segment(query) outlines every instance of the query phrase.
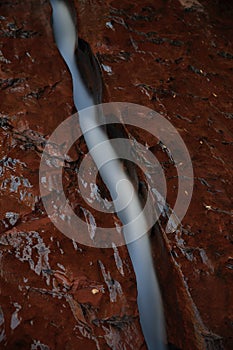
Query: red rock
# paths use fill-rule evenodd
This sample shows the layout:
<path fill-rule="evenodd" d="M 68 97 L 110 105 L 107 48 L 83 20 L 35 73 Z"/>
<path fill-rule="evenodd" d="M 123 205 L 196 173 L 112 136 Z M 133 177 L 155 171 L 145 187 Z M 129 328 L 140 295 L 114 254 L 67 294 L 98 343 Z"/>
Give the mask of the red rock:
<path fill-rule="evenodd" d="M 6 3 L 2 5 L 1 21 L 2 25 L 1 71 L 0 75 L 2 92 L 0 129 L 1 137 L 1 192 L 0 223 L 1 227 L 0 244 L 1 281 L 0 310 L 0 335 L 1 348 L 12 349 L 30 349 L 34 348 L 55 349 L 104 349 L 111 343 L 116 349 L 124 346 L 129 348 L 139 346 L 143 348 L 144 341 L 140 328 L 136 300 L 135 280 L 131 264 L 125 247 L 119 248 L 119 253 L 123 261 L 124 276 L 116 267 L 113 249 L 103 250 L 80 246 L 74 243 L 55 228 L 46 215 L 40 199 L 38 172 L 41 154 L 48 137 L 58 125 L 74 111 L 72 96 L 71 78 L 54 42 L 50 24 L 51 10 L 48 3 L 26 1 L 22 3 Z M 67 194 L 77 210 L 85 203 L 75 190 L 77 183 L 75 164 L 86 147 L 82 140 L 70 153 L 73 162 L 67 169 L 65 176 L 65 186 Z M 100 267 L 100 261 L 106 272 L 110 273 L 112 280 L 117 281 L 122 288 L 122 296 L 115 291 L 113 297 L 117 301 L 110 302 L 110 294 Z M 78 276 L 87 276 L 86 282 L 76 290 L 72 288 Z M 91 291 L 104 285 L 104 291 L 95 294 Z M 63 282 L 57 280 L 59 274 L 64 276 Z"/>
<path fill-rule="evenodd" d="M 124 101 L 142 104 L 153 109 L 168 118 L 181 134 L 191 155 L 195 174 L 194 191 L 191 204 L 180 229 L 174 234 L 165 234 L 162 227 L 153 239 L 155 262 L 160 280 L 166 316 L 168 341 L 183 349 L 199 349 L 232 348 L 232 319 L 233 315 L 232 290 L 232 269 L 227 262 L 232 256 L 232 175 L 232 99 L 231 95 L 232 75 L 232 47 L 231 43 L 232 29 L 232 6 L 225 2 L 200 1 L 200 6 L 186 9 L 177 1 L 169 2 L 124 2 L 111 1 L 101 5 L 97 2 L 81 5 L 76 1 L 80 37 L 88 41 L 103 67 L 110 66 L 111 72 L 103 71 L 103 78 L 107 92 L 104 98 L 108 101 Z M 173 204 L 177 191 L 177 184 L 169 174 L 171 170 L 166 168 L 168 192 L 168 203 Z M 143 134 L 136 133 L 143 141 Z M 144 134 L 144 143 L 149 139 Z M 156 140 L 150 145 L 155 147 Z M 130 132 L 135 135 L 131 127 Z M 156 156 L 160 157 L 157 151 Z"/>
<path fill-rule="evenodd" d="M 153 252 L 164 303 L 168 341 L 179 349 L 232 349 L 233 314 L 232 291 L 232 131 L 232 23 L 232 8 L 230 3 L 200 0 L 203 11 L 195 9 L 185 10 L 179 1 L 166 2 L 162 1 L 130 2 L 125 0 L 121 2 L 75 2 L 78 18 L 79 36 L 88 42 L 102 65 L 109 66 L 112 72 L 103 71 L 104 100 L 134 102 L 150 107 L 168 118 L 181 134 L 191 155 L 195 174 L 195 184 L 191 205 L 179 231 L 173 234 L 165 234 L 164 229 L 166 223 L 161 220 L 159 229 L 152 237 Z M 38 173 L 41 153 L 47 138 L 62 121 L 74 112 L 70 75 L 54 44 L 50 23 L 51 10 L 48 3 L 33 3 L 28 0 L 23 3 L 6 2 L 2 5 L 1 32 L 2 46 L 0 54 L 1 68 L 0 74 L 2 94 L 0 128 L 1 173 L 0 242 L 1 285 L 0 306 L 0 345 L 7 349 L 30 349 L 34 348 L 65 349 L 137 349 L 146 348 L 140 328 L 136 300 L 136 283 L 126 247 L 117 248 L 123 263 L 124 275 L 117 269 L 112 250 L 90 248 L 74 244 L 57 230 L 46 216 L 40 199 Z M 65 171 L 64 179 L 67 196 L 77 210 L 86 203 L 74 192 L 77 185 L 75 168 L 86 145 L 81 140 L 71 153 L 73 162 Z M 158 147 L 157 142 L 140 131 L 135 131 L 140 142 L 148 141 L 151 150 L 162 162 L 169 159 Z M 171 166 L 166 168 L 169 205 L 173 205 L 178 191 Z M 120 283 L 122 294 L 116 292 L 113 303 L 103 275 L 103 271 L 110 272 L 112 279 Z M 70 289 L 77 276 L 87 276 L 86 282 L 74 291 Z M 93 282 L 104 285 L 104 293 L 90 295 Z M 56 279 L 57 272 L 67 277 L 68 285 Z M 113 215 L 107 224 L 119 222 Z M 102 222 L 106 220 L 97 216 L 95 220 Z"/>

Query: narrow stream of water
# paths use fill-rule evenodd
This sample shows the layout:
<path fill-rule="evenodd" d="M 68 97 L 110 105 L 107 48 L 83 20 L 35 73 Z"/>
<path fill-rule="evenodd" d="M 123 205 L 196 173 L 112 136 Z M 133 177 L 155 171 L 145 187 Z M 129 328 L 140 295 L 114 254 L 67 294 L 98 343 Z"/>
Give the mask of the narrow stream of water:
<path fill-rule="evenodd" d="M 142 210 L 138 195 L 125 172 L 120 161 L 105 132 L 99 125 L 98 121 L 98 117 L 94 111 L 90 110 L 88 116 L 80 116 L 80 125 L 89 150 L 94 160 L 102 178 L 110 193 L 117 213 L 123 224 L 128 226 L 124 233 L 125 237 L 129 235 L 133 237 L 134 232 L 139 232 L 146 233 L 140 238 L 126 245 L 134 268 L 137 282 L 138 298 L 138 305 L 142 329 L 149 350 L 161 350 L 165 349 L 165 335 L 162 302 L 160 294 L 158 282 L 155 273 L 148 234 L 147 221 L 144 215 L 139 215 Z M 71 73 L 73 84 L 73 96 L 75 105 L 78 111 L 95 105 L 95 100 L 93 95 L 87 88 L 82 79 L 82 75 L 78 68 L 75 52 L 78 46 L 78 40 L 77 31 L 74 14 L 65 1 L 61 0 L 50 0 L 53 11 L 52 15 L 54 35 L 58 48 L 68 67 Z M 92 148 L 105 142 L 105 152 L 94 152 Z M 108 148 L 106 151 L 106 142 L 108 142 Z"/>

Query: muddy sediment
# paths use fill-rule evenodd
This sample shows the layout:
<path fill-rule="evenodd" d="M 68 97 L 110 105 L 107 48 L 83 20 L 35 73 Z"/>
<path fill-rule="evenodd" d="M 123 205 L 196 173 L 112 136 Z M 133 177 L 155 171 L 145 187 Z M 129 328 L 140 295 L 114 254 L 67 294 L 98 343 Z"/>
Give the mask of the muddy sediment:
<path fill-rule="evenodd" d="M 228 1 L 160 1 L 152 2 L 110 1 L 74 2 L 78 18 L 80 37 L 88 43 L 101 64 L 104 87 L 103 101 L 121 101 L 137 103 L 151 108 L 167 118 L 177 129 L 185 142 L 191 156 L 194 172 L 194 189 L 190 207 L 179 229 L 174 233 L 165 234 L 166 219 L 161 219 L 151 236 L 154 259 L 161 287 L 164 304 L 168 342 L 179 349 L 232 349 L 233 313 L 232 292 L 233 288 L 232 169 L 233 124 L 232 87 L 233 52 L 232 43 L 232 7 Z M 139 322 L 135 276 L 126 247 L 107 249 L 95 249 L 72 242 L 55 228 L 46 215 L 40 198 L 38 175 L 41 153 L 49 136 L 60 123 L 75 111 L 73 101 L 70 75 L 55 45 L 50 24 L 51 10 L 49 3 L 26 1 L 22 4 L 8 1 L 1 5 L 0 87 L 1 91 L 0 130 L 1 135 L 0 178 L 1 193 L 0 220 L 0 262 L 1 266 L 0 327 L 0 347 L 8 349 L 146 349 Z M 82 138 L 70 151 L 70 160 L 64 170 L 64 185 L 67 196 L 81 218 L 104 225 L 120 226 L 117 216 L 103 217 L 89 208 L 77 191 L 77 172 L 86 146 Z M 173 207 L 177 193 L 177 174 L 168 155 L 157 141 L 142 131 L 126 127 L 124 131 L 147 145 L 160 161 L 166 174 L 168 190 L 167 202 Z"/>

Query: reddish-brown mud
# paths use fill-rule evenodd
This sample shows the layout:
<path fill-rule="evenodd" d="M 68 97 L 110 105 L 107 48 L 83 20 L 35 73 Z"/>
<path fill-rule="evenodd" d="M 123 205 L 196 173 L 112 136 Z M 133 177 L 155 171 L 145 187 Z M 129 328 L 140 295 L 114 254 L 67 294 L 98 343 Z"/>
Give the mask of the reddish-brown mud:
<path fill-rule="evenodd" d="M 232 155 L 233 137 L 232 72 L 233 67 L 232 26 L 233 7 L 230 2 L 205 0 L 195 1 L 175 0 L 161 1 L 93 1 L 75 1 L 80 37 L 88 42 L 103 67 L 104 101 L 121 101 L 137 103 L 151 108 L 167 118 L 179 131 L 191 155 L 195 179 L 192 201 L 181 227 L 174 233 L 166 234 L 164 230 L 166 222 L 161 221 L 152 236 L 152 247 L 164 303 L 168 342 L 183 350 L 233 349 L 233 266 Z M 137 296 L 135 278 L 126 247 L 110 249 L 96 249 L 76 244 L 57 230 L 46 215 L 40 198 L 38 175 L 41 153 L 48 137 L 61 122 L 75 111 L 72 98 L 72 87 L 70 75 L 55 45 L 50 24 L 51 9 L 48 1 L 26 1 L 22 2 L 6 1 L 1 4 L 0 86 L 1 90 L 0 129 L 0 233 L 0 348 L 13 349 L 116 349 L 146 349 L 140 326 L 136 300 Z M 71 161 L 63 172 L 66 194 L 76 210 L 84 219 L 89 208 L 78 193 L 76 172 L 83 152 L 87 148 L 81 139 L 71 151 Z M 177 175 L 167 155 L 158 147 L 157 142 L 140 130 L 127 130 L 141 142 L 149 144 L 151 150 L 163 164 L 168 186 L 168 203 L 172 208 L 177 194 Z M 120 224 L 115 215 L 108 219 L 90 210 L 89 215 L 93 214 L 98 224 Z"/>

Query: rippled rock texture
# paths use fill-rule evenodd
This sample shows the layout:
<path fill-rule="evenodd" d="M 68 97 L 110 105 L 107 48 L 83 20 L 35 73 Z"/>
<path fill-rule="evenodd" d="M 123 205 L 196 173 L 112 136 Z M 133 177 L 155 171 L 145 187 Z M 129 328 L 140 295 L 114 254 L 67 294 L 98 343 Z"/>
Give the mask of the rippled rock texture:
<path fill-rule="evenodd" d="M 233 125 L 232 87 L 233 51 L 231 39 L 233 35 L 232 22 L 232 5 L 226 1 L 195 0 L 149 1 L 79 1 L 74 3 L 78 18 L 79 36 L 90 44 L 102 67 L 104 87 L 104 101 L 122 101 L 138 103 L 150 107 L 164 116 L 176 127 L 186 144 L 193 162 L 195 181 L 192 202 L 180 228 L 175 233 L 165 234 L 162 219 L 152 236 L 153 251 L 164 302 L 168 342 L 180 349 L 233 349 L 233 291 L 232 166 Z M 11 349 L 147 349 L 140 328 L 136 300 L 135 278 L 126 248 L 97 249 L 80 246 L 57 231 L 44 212 L 39 193 L 38 174 L 41 153 L 46 141 L 57 125 L 75 111 L 72 99 L 72 87 L 69 73 L 55 46 L 50 25 L 51 8 L 47 1 L 28 1 L 22 2 L 6 1 L 1 4 L 0 86 L 1 90 L 0 131 L 1 135 L 0 176 L 1 196 L 0 219 L 0 264 L 1 268 L 0 325 L 0 347 Z M 88 221 L 102 223 L 106 219 L 91 212 L 77 190 L 77 170 L 87 146 L 81 139 L 70 153 L 71 158 L 64 170 L 64 183 L 67 195 L 76 211 Z M 153 138 L 141 131 L 127 128 L 127 132 L 141 142 L 146 142 L 163 166 L 167 180 L 169 205 L 173 207 L 177 193 L 177 174 L 168 155 Z M 118 226 L 120 221 L 113 215 L 106 223 Z"/>

